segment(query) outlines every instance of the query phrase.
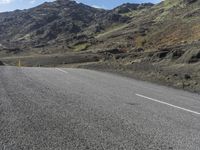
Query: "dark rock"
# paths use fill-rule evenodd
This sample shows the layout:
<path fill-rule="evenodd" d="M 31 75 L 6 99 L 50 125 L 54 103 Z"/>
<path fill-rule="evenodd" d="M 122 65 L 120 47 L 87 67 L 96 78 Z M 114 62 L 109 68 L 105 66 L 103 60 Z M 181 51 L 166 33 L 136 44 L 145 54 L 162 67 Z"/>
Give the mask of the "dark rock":
<path fill-rule="evenodd" d="M 189 4 L 196 2 L 198 0 L 184 0 L 184 3 Z"/>
<path fill-rule="evenodd" d="M 174 77 L 178 77 L 178 74 L 174 73 L 176 74 L 173 74 Z"/>
<path fill-rule="evenodd" d="M 16 54 L 22 51 L 20 48 L 5 48 L 4 51 L 5 49 L 7 53 L 11 53 Z"/>
<path fill-rule="evenodd" d="M 170 53 L 169 51 L 169 55 L 168 53 L 167 58 L 171 60 L 175 60 L 181 57 L 185 52 L 180 49 L 176 50 L 172 50 L 174 49 L 172 48 Z"/>
<path fill-rule="evenodd" d="M 172 59 L 177 59 L 181 57 L 184 53 L 185 52 L 180 50 L 176 50 L 172 52 Z"/>
<path fill-rule="evenodd" d="M 184 77 L 184 79 L 188 80 L 191 79 L 191 76 L 187 74 L 185 74 Z"/>
<path fill-rule="evenodd" d="M 199 61 L 200 61 L 200 50 L 197 54 L 193 55 L 189 61 L 189 63 L 195 63 Z"/>
<path fill-rule="evenodd" d="M 32 47 L 34 48 L 42 48 L 46 46 L 47 45 L 42 44 L 40 45 L 36 45 Z"/>
<path fill-rule="evenodd" d="M 0 66 L 4 65 L 2 61 L 0 61 Z"/>
<path fill-rule="evenodd" d="M 119 49 L 111 49 L 109 50 L 102 51 L 99 53 L 105 53 L 116 54 L 120 54 L 125 52 Z"/>
<path fill-rule="evenodd" d="M 138 48 L 137 47 L 136 52 L 143 52 L 145 50 L 142 48 Z"/>
<path fill-rule="evenodd" d="M 155 53 L 154 57 L 161 58 L 161 59 L 166 57 L 169 52 L 170 51 L 162 51 Z"/>

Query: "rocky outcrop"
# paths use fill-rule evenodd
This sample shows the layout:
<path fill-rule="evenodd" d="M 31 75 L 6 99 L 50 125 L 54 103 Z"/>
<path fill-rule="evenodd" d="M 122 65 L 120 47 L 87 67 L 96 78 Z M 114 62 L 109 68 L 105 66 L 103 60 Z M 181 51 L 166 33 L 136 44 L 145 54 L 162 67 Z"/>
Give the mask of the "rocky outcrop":
<path fill-rule="evenodd" d="M 193 3 L 199 0 L 184 0 L 184 3 L 189 4 Z"/>
<path fill-rule="evenodd" d="M 118 7 L 117 7 L 112 11 L 114 11 L 121 14 L 128 13 L 133 11 L 140 10 L 146 8 L 151 7 L 155 4 L 150 3 L 136 4 L 127 3 L 122 5 Z"/>

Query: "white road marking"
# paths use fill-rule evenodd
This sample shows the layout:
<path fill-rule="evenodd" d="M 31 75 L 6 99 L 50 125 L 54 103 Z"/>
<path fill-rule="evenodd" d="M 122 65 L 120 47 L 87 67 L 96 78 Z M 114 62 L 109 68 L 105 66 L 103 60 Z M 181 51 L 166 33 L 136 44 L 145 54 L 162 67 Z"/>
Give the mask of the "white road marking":
<path fill-rule="evenodd" d="M 68 74 L 68 72 L 58 68 L 55 69 L 66 74 Z"/>
<path fill-rule="evenodd" d="M 168 103 L 155 99 L 139 94 L 136 94 L 136 96 L 138 96 L 152 101 L 160 103 L 166 105 L 179 109 L 185 111 L 198 115 L 200 115 L 200 113 L 195 111 L 194 111 L 184 108 L 178 106 Z"/>

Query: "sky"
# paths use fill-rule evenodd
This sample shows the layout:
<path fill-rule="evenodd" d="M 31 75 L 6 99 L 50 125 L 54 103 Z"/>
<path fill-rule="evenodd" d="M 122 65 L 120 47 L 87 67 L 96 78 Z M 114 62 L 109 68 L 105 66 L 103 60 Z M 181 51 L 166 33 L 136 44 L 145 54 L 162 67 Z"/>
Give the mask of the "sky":
<path fill-rule="evenodd" d="M 10 11 L 18 9 L 25 9 L 37 6 L 38 5 L 45 2 L 46 1 L 54 1 L 52 0 L 0 0 L 0 12 Z M 81 2 L 83 3 L 94 7 L 107 9 L 111 9 L 115 7 L 120 5 L 121 4 L 129 2 L 130 3 L 144 3 L 146 2 L 157 3 L 161 0 L 78 0 L 76 1 Z"/>

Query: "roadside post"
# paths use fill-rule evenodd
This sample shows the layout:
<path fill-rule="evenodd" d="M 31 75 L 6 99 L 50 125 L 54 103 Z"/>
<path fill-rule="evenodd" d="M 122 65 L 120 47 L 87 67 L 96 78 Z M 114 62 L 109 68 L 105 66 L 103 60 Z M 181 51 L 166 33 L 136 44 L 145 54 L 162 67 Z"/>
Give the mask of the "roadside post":
<path fill-rule="evenodd" d="M 19 59 L 18 63 L 18 67 L 21 67 L 21 60 Z"/>

